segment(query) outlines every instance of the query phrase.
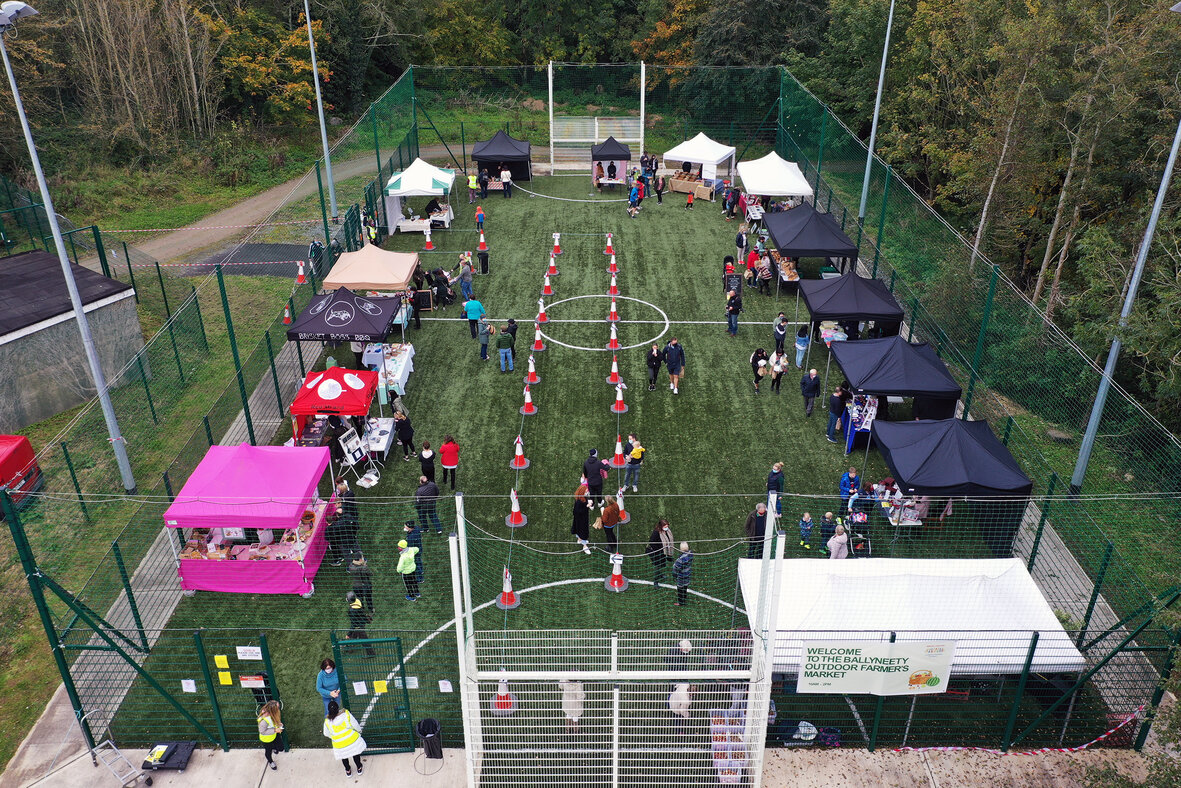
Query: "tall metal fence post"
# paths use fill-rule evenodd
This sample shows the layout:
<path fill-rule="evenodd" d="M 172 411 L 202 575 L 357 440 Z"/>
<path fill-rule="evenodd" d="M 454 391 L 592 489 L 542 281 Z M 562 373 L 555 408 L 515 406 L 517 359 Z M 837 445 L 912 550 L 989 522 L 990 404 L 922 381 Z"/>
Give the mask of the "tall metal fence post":
<path fill-rule="evenodd" d="M 340 642 L 337 637 L 335 630 L 330 632 L 330 637 L 334 660 L 336 664 L 336 671 L 339 678 L 340 704 L 340 708 L 348 709 L 349 703 L 349 697 L 347 687 L 347 680 Z"/>
<path fill-rule="evenodd" d="M 128 247 L 126 242 L 122 242 L 122 244 L 124 255 L 127 265 L 130 283 L 133 289 L 135 301 L 138 305 L 139 301 L 138 289 L 136 283 L 131 259 L 129 254 Z"/>
<path fill-rule="evenodd" d="M 888 200 L 889 191 L 892 178 L 892 168 L 887 166 L 886 171 L 883 196 L 877 236 L 875 244 L 875 253 L 873 262 L 871 278 L 876 278 L 884 233 L 884 228 L 887 216 Z"/>
<path fill-rule="evenodd" d="M 220 743 L 223 751 L 228 752 L 229 746 L 212 676 L 210 671 L 202 637 L 200 630 L 194 630 L 193 636 L 212 711 L 216 722 Z"/>
<path fill-rule="evenodd" d="M 233 327 L 231 312 L 225 287 L 221 264 L 215 266 L 216 274 L 226 322 L 227 331 L 235 367 L 237 380 L 243 405 L 243 410 L 249 438 L 251 445 L 257 445 L 250 411 L 248 394 L 246 388 L 240 358 Z"/>
<path fill-rule="evenodd" d="M 100 266 L 104 276 L 111 278 L 111 270 L 107 258 L 105 249 L 100 232 L 97 225 L 92 225 L 91 228 L 95 244 L 96 253 L 100 262 Z"/>
<path fill-rule="evenodd" d="M 999 275 L 999 266 L 993 265 L 989 287 L 980 328 L 971 366 L 969 383 L 964 401 L 962 420 L 967 420 L 969 416 L 978 370 L 982 357 Z"/>
<path fill-rule="evenodd" d="M 1087 631 L 1104 582 L 1114 548 L 1114 544 L 1109 540 L 1106 545 L 1103 557 L 1094 583 L 1094 587 L 1087 607 L 1083 622 L 1076 640 L 1076 647 L 1081 647 Z"/>
<path fill-rule="evenodd" d="M 84 518 L 88 523 L 90 520 L 89 514 L 80 487 L 75 469 L 68 449 L 67 442 L 63 441 L 60 444 L 63 454 L 76 494 L 78 502 Z"/>
<path fill-rule="evenodd" d="M 461 119 L 460 123 L 461 141 L 461 152 L 464 174 L 467 175 L 466 139 L 464 122 Z"/>
<path fill-rule="evenodd" d="M 121 581 L 127 598 L 129 607 L 140 636 L 141 643 L 145 652 L 149 650 L 149 645 L 141 616 L 117 540 L 113 540 L 111 545 L 113 554 Z"/>
<path fill-rule="evenodd" d="M 1015 696 L 1006 725 L 1001 750 L 1007 752 L 1010 748 L 1021 702 L 1023 697 L 1039 637 L 1039 631 L 1032 631 L 1030 642 L 1023 668 L 1017 686 Z"/>
<path fill-rule="evenodd" d="M 269 649 L 266 633 L 260 630 L 258 637 L 260 649 L 267 677 L 267 685 L 269 686 L 271 699 L 281 703 L 281 694 L 276 680 L 276 676 Z M 284 752 L 290 752 L 290 739 L 285 736 L 283 738 Z"/>
<path fill-rule="evenodd" d="M 1146 712 L 1134 745 L 1136 751 L 1141 751 L 1145 743 L 1165 691 L 1165 687 L 1170 678 L 1176 662 L 1176 655 L 1178 647 L 1181 643 L 1181 627 L 1172 630 L 1172 639 L 1168 649 L 1159 682 L 1153 694 L 1151 702 Z"/>
<path fill-rule="evenodd" d="M 203 415 L 202 419 L 208 443 L 211 448 L 214 444 L 214 440 L 208 415 Z"/>
<path fill-rule="evenodd" d="M 155 261 L 155 267 L 166 311 L 167 318 L 170 319 L 171 315 L 170 307 L 160 264 L 158 261 Z"/>
<path fill-rule="evenodd" d="M 1044 529 L 1049 513 L 1052 499 L 1058 479 L 1057 472 L 1053 472 L 1048 483 L 1046 495 L 1042 505 L 1039 520 L 1027 565 L 1027 569 L 1031 574 L 1034 569 Z"/>
<path fill-rule="evenodd" d="M 1003 433 L 1002 444 L 1007 447 L 1010 438 L 1011 432 L 1014 422 L 1013 416 L 1009 415 L 1006 420 L 1005 428 Z"/>
<path fill-rule="evenodd" d="M 205 351 L 208 351 L 209 347 L 207 336 L 203 320 L 198 294 L 195 287 L 192 287 L 193 302 L 201 334 L 202 342 Z"/>
<path fill-rule="evenodd" d="M 275 390 L 278 410 L 281 417 L 285 410 L 279 384 L 269 332 L 269 330 L 264 333 L 265 344 L 267 351 L 269 363 Z"/>
<path fill-rule="evenodd" d="M 172 321 L 170 319 L 166 324 L 168 331 L 180 379 L 183 384 L 185 381 L 185 376 L 180 358 Z"/>
<path fill-rule="evenodd" d="M 152 418 L 154 423 L 158 425 L 158 420 L 145 370 L 142 361 L 142 352 L 136 355 L 136 361 L 139 373 L 145 390 L 145 394 L 148 402 Z"/>
<path fill-rule="evenodd" d="M 908 326 L 908 336 L 907 341 L 912 343 L 914 335 L 915 327 L 918 320 L 919 310 L 919 301 L 917 296 L 912 299 L 911 306 L 910 318 Z"/>
<path fill-rule="evenodd" d="M 33 598 L 58 670 L 75 715 L 87 744 L 91 749 L 96 746 L 95 738 L 85 717 L 84 709 L 64 654 L 64 648 L 49 610 L 40 581 L 41 575 L 14 505 L 6 490 L 0 488 L 0 508 L 7 522 Z"/>
<path fill-rule="evenodd" d="M 872 753 L 875 749 L 883 711 L 884 703 L 884 696 L 879 695 L 875 704 L 874 714 L 870 736 L 868 744 L 868 751 Z M 892 643 L 896 642 L 896 632 L 891 632 L 889 642 Z"/>

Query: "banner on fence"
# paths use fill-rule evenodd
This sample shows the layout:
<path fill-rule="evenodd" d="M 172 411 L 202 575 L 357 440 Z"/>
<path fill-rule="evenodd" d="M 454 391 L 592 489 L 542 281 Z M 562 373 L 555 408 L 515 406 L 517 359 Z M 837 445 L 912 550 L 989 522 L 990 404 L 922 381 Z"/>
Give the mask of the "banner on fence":
<path fill-rule="evenodd" d="M 945 691 L 950 677 L 951 665 L 955 650 L 955 641 L 885 642 L 843 641 L 809 641 L 804 644 L 803 662 L 797 681 L 797 693 L 903 695 L 940 693 Z"/>

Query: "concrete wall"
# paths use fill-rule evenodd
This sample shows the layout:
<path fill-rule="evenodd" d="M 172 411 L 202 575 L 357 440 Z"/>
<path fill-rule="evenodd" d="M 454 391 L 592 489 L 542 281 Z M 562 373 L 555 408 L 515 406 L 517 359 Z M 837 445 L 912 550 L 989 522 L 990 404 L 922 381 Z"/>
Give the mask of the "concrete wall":
<path fill-rule="evenodd" d="M 0 336 L 0 433 L 14 433 L 27 426 L 55 415 L 94 397 L 96 392 L 89 370 L 76 321 L 72 318 L 45 327 L 9 341 Z M 134 299 L 129 290 L 125 298 L 92 310 L 87 306 L 87 314 L 105 375 L 109 383 L 144 345 Z M 137 370 L 129 380 L 138 381 Z"/>

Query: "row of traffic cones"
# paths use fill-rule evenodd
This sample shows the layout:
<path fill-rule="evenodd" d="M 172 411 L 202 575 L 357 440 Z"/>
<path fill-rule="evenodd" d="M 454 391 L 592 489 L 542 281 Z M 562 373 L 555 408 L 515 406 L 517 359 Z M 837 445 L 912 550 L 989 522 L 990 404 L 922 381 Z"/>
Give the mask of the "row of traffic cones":
<path fill-rule="evenodd" d="M 423 251 L 435 251 L 435 247 L 432 241 L 431 233 L 428 229 L 424 231 L 424 244 Z M 481 230 L 477 251 L 489 251 L 489 247 L 485 235 L 484 231 Z M 555 250 L 557 249 L 556 240 L 555 242 Z M 561 253 L 559 250 L 557 253 Z"/>

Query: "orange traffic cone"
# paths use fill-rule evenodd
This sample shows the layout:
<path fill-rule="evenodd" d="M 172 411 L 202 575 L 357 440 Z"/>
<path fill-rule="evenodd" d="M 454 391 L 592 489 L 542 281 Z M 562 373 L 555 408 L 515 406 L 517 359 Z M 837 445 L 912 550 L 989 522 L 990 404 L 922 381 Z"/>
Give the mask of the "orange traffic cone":
<path fill-rule="evenodd" d="M 514 457 L 510 464 L 510 469 L 515 470 L 522 470 L 530 467 L 530 461 L 524 456 L 522 439 L 519 434 L 515 439 Z"/>
<path fill-rule="evenodd" d="M 478 243 L 477 251 L 488 251 L 488 246 L 485 239 L 485 235 L 482 230 L 480 233 L 479 245 Z"/>
<path fill-rule="evenodd" d="M 616 399 L 611 408 L 612 412 L 619 414 L 628 412 L 628 406 L 624 403 L 623 392 L 625 384 L 621 383 L 616 385 L 616 390 L 617 392 Z"/>
<path fill-rule="evenodd" d="M 524 391 L 524 404 L 518 411 L 523 415 L 534 415 L 539 411 L 532 400 L 531 393 L 529 385 L 526 385 Z"/>
<path fill-rule="evenodd" d="M 510 513 L 505 519 L 505 524 L 512 528 L 516 528 L 521 527 L 527 524 L 527 518 L 521 511 L 517 494 L 515 489 L 510 490 L 511 509 Z"/>
<path fill-rule="evenodd" d="M 543 299 L 539 299 L 538 303 L 539 307 L 539 310 L 536 322 L 540 324 L 548 322 L 548 317 L 546 313 Z"/>
<path fill-rule="evenodd" d="M 289 305 L 285 305 L 284 309 L 283 320 L 283 325 L 289 325 L 292 323 L 292 319 Z"/>
<path fill-rule="evenodd" d="M 425 234 L 425 238 L 424 251 L 433 251 L 435 248 L 432 241 L 429 229 Z"/>
<path fill-rule="evenodd" d="M 505 566 L 503 572 L 502 591 L 495 605 L 500 609 L 505 611 L 517 608 L 520 604 L 520 598 L 512 588 L 512 577 L 507 566 Z"/>
<path fill-rule="evenodd" d="M 302 260 L 300 260 L 298 266 L 296 282 L 301 285 L 306 283 L 306 279 L 304 269 L 304 264 Z"/>
<path fill-rule="evenodd" d="M 619 270 L 616 261 L 615 255 L 612 253 L 608 269 L 607 268 L 608 272 L 613 274 L 618 273 Z"/>
<path fill-rule="evenodd" d="M 524 380 L 525 384 L 535 385 L 540 383 L 540 379 L 536 372 L 534 358 L 532 354 L 528 358 L 528 373 Z"/>
<path fill-rule="evenodd" d="M 507 680 L 501 679 L 498 684 L 497 692 L 491 702 L 491 713 L 496 716 L 508 716 L 513 714 L 518 710 L 519 706 L 516 696 L 510 692 Z"/>
<path fill-rule="evenodd" d="M 606 233 L 606 247 L 604 253 L 606 255 L 615 255 L 612 242 L 613 237 L 612 233 Z"/>
<path fill-rule="evenodd" d="M 617 442 L 616 440 L 614 455 L 609 465 L 614 468 L 622 468 L 627 464 L 627 460 L 623 450 L 621 435 L 617 435 Z"/>
<path fill-rule="evenodd" d="M 606 378 L 606 382 L 613 385 L 623 382 L 619 373 L 617 355 L 613 355 L 611 370 L 611 374 Z"/>
<path fill-rule="evenodd" d="M 553 233 L 554 244 L 552 253 L 555 257 L 564 253 L 560 247 L 560 233 Z"/>
<path fill-rule="evenodd" d="M 618 322 L 620 319 L 619 315 L 617 311 L 616 299 L 612 296 L 610 311 L 606 321 L 611 322 Z"/>
<path fill-rule="evenodd" d="M 548 272 L 547 272 L 544 278 L 544 284 L 542 294 L 548 296 L 553 295 L 554 293 Z"/>
<path fill-rule="evenodd" d="M 605 347 L 610 350 L 617 350 L 621 348 L 617 336 L 616 328 L 614 322 L 610 326 L 610 340 Z"/>
<path fill-rule="evenodd" d="M 619 289 L 617 283 L 616 275 L 613 273 L 611 276 L 610 284 L 608 294 L 614 296 L 619 294 Z"/>
<path fill-rule="evenodd" d="M 560 273 L 556 265 L 556 259 L 552 253 L 549 258 L 549 263 L 547 271 L 547 276 L 552 276 L 550 277 L 558 276 Z"/>
<path fill-rule="evenodd" d="M 542 336 L 539 323 L 535 323 L 535 339 L 531 350 L 534 352 L 540 352 L 545 351 L 546 347 L 542 339 Z"/>
<path fill-rule="evenodd" d="M 606 590 L 618 593 L 626 591 L 629 585 L 629 581 L 622 573 L 622 568 L 623 556 L 617 553 L 611 557 L 612 569 L 611 575 L 603 582 Z"/>
<path fill-rule="evenodd" d="M 626 511 L 624 501 L 624 491 L 627 487 L 619 488 L 616 498 L 616 502 L 620 509 L 619 514 L 620 519 L 618 524 L 624 524 L 630 521 L 630 514 Z"/>

